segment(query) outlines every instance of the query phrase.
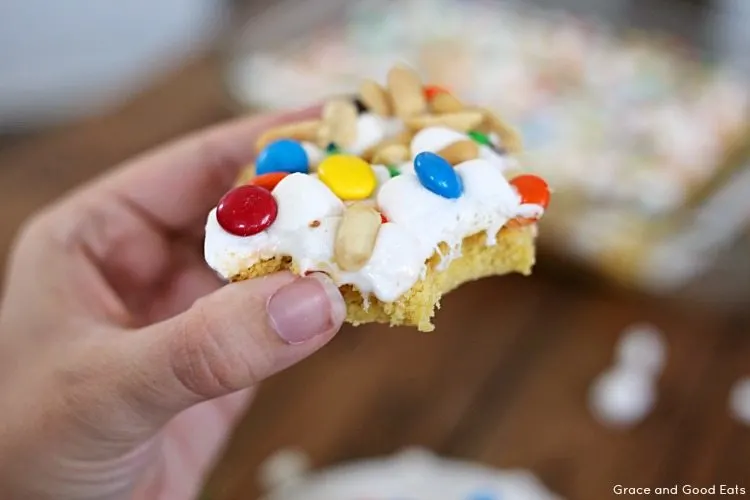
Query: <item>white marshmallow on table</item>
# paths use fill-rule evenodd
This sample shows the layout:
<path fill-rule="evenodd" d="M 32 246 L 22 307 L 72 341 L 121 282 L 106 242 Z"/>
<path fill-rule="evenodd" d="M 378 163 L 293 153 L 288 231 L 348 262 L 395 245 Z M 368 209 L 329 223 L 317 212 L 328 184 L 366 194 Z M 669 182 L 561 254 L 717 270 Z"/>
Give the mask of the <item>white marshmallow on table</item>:
<path fill-rule="evenodd" d="M 641 421 L 654 407 L 656 400 L 656 383 L 666 361 L 666 345 L 661 332 L 653 325 L 645 323 L 637 323 L 625 328 L 615 348 L 615 365 L 596 379 L 590 390 L 589 403 L 591 410 L 601 423 L 618 428 L 630 427 Z"/>
<path fill-rule="evenodd" d="M 618 366 L 601 374 L 591 387 L 589 395 L 589 404 L 590 408 L 599 421 L 608 426 L 619 428 L 630 427 L 642 421 L 655 405 L 656 398 L 655 383 L 651 376 L 646 372 Z"/>
<path fill-rule="evenodd" d="M 301 480 L 311 467 L 310 459 L 307 454 L 302 451 L 297 449 L 290 448 L 280 450 L 273 454 L 262 463 L 259 470 L 259 480 L 266 490 L 270 490 L 283 487 L 284 485 Z"/>
<path fill-rule="evenodd" d="M 354 461 L 321 470 L 306 469 L 307 461 L 300 462 L 296 452 L 283 450 L 274 455 L 262 466 L 261 477 L 267 490 L 263 500 L 323 500 L 364 498 L 393 499 L 397 498 L 422 499 L 442 499 L 562 500 L 559 496 L 549 491 L 531 471 L 516 469 L 502 470 L 475 463 L 443 458 L 427 450 L 408 449 L 393 456 Z"/>
<path fill-rule="evenodd" d="M 729 407 L 730 413 L 734 419 L 749 426 L 750 426 L 750 376 L 746 376 L 735 382 L 731 389 L 729 400 Z"/>
<path fill-rule="evenodd" d="M 653 325 L 645 323 L 638 323 L 627 327 L 621 335 L 616 347 L 616 360 L 619 365 L 643 371 L 653 375 L 658 375 L 662 370 L 666 361 L 666 344 L 660 330 Z"/>

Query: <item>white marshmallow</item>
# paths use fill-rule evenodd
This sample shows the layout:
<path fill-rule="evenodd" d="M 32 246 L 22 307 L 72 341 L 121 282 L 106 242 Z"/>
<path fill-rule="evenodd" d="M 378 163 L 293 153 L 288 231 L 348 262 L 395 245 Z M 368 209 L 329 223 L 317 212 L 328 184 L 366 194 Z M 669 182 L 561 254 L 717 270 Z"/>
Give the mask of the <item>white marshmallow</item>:
<path fill-rule="evenodd" d="M 344 204 L 324 183 L 317 178 L 301 173 L 294 173 L 282 179 L 274 189 L 273 193 L 278 205 L 278 216 L 268 231 L 294 231 L 307 227 L 312 220 L 321 219 L 326 217 L 339 215 L 343 212 Z"/>
<path fill-rule="evenodd" d="M 311 466 L 309 456 L 300 450 L 294 449 L 283 449 L 278 451 L 266 459 L 261 465 L 259 469 L 259 479 L 264 489 L 271 490 L 282 487 L 289 484 L 303 479 L 306 473 L 310 470 Z"/>
<path fill-rule="evenodd" d="M 643 420 L 655 405 L 656 393 L 653 379 L 646 372 L 631 370 L 621 367 L 615 367 L 599 376 L 590 389 L 589 398 L 589 405 L 592 412 L 602 424 L 617 428 L 624 428 L 633 426 Z"/>
<path fill-rule="evenodd" d="M 735 382 L 730 391 L 729 405 L 730 413 L 734 419 L 749 426 L 750 426 L 750 376 L 747 376 Z"/>
<path fill-rule="evenodd" d="M 482 144 L 479 148 L 479 157 L 489 162 L 497 167 L 502 171 L 506 170 L 513 164 L 508 161 L 506 157 L 500 154 L 490 147 Z"/>
<path fill-rule="evenodd" d="M 346 148 L 351 153 L 357 155 L 361 155 L 364 151 L 377 144 L 386 138 L 389 125 L 386 120 L 374 114 L 367 113 L 358 116 L 357 123 L 356 139 L 355 143 Z"/>
<path fill-rule="evenodd" d="M 652 375 L 658 375 L 662 370 L 666 361 L 666 344 L 662 334 L 654 325 L 643 323 L 641 324 L 633 324 L 625 329 L 616 347 L 616 358 L 618 363 L 634 370 L 642 370 Z"/>

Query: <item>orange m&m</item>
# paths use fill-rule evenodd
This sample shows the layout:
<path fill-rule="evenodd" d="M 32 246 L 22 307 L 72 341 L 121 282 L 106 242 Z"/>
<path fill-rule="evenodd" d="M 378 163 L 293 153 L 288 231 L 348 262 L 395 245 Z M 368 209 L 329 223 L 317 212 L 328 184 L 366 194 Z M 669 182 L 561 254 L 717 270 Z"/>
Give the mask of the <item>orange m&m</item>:
<path fill-rule="evenodd" d="M 272 191 L 280 181 L 289 174 L 286 172 L 272 172 L 257 176 L 252 179 L 249 184 L 264 188 L 270 191 Z"/>
<path fill-rule="evenodd" d="M 521 198 L 521 204 L 534 204 L 539 205 L 546 210 L 549 203 L 550 197 L 549 187 L 543 179 L 535 175 L 525 174 L 512 179 L 510 183 L 516 190 Z"/>
<path fill-rule="evenodd" d="M 521 204 L 535 204 L 540 206 L 546 210 L 550 199 L 550 194 L 548 185 L 543 179 L 537 176 L 529 174 L 525 174 L 514 178 L 509 183 L 515 188 L 521 199 Z M 536 218 L 518 217 L 508 222 L 507 227 L 518 227 L 532 224 L 536 222 Z"/>
<path fill-rule="evenodd" d="M 436 95 L 444 93 L 449 93 L 448 90 L 443 87 L 436 85 L 426 85 L 423 89 L 425 96 L 427 100 L 432 100 Z"/>

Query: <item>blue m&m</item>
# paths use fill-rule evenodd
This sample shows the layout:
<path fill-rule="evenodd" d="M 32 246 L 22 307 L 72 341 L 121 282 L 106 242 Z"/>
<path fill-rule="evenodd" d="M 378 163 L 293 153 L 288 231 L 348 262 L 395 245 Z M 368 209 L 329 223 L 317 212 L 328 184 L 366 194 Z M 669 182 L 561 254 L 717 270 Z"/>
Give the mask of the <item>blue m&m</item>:
<path fill-rule="evenodd" d="M 256 161 L 256 175 L 261 175 L 276 172 L 299 173 L 307 173 L 309 169 L 309 160 L 306 152 L 302 145 L 297 141 L 289 139 L 281 139 L 268 144 L 261 152 Z"/>
<path fill-rule="evenodd" d="M 429 152 L 422 152 L 415 157 L 414 164 L 414 169 L 420 182 L 425 188 L 434 193 L 445 198 L 452 199 L 459 198 L 463 192 L 463 184 L 461 179 L 449 162 L 436 154 Z"/>

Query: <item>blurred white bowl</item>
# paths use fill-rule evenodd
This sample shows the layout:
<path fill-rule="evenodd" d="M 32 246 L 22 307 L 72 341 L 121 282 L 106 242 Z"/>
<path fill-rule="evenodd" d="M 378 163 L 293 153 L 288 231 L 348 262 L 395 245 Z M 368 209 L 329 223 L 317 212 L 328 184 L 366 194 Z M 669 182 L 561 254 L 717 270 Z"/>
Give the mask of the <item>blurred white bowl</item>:
<path fill-rule="evenodd" d="M 203 48 L 212 38 L 221 19 L 225 2 L 214 0 L 95 0 L 12 0 L 0 6 L 0 129 L 27 127 L 81 116 L 121 102 L 153 78 L 172 68 L 190 54 Z"/>

